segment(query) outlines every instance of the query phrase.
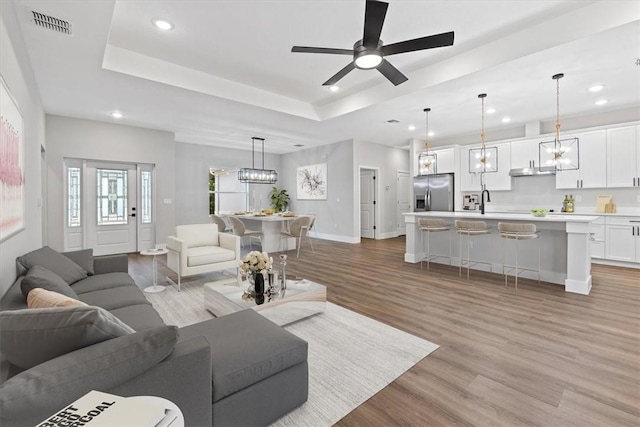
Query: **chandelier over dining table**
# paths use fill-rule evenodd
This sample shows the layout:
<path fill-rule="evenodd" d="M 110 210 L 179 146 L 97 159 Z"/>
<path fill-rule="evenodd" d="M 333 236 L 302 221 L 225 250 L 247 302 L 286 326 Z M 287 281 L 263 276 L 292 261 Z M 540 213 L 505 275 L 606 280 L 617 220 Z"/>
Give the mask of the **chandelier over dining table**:
<path fill-rule="evenodd" d="M 273 184 L 277 182 L 277 172 L 273 170 L 264 169 L 264 138 L 256 137 L 252 137 L 252 168 L 243 168 L 238 171 L 238 181 L 246 183 L 269 184 Z M 261 141 L 262 145 L 262 169 L 255 169 L 255 141 Z"/>

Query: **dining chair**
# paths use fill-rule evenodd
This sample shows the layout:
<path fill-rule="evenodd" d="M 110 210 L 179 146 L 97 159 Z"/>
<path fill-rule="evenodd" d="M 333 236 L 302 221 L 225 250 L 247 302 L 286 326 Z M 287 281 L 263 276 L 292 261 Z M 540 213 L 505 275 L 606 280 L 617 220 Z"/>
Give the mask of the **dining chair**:
<path fill-rule="evenodd" d="M 231 223 L 233 234 L 241 237 L 241 242 L 244 237 L 250 238 L 250 243 L 252 246 L 252 239 L 258 239 L 262 248 L 262 232 L 255 230 L 248 230 L 243 222 L 239 219 L 233 216 L 228 216 Z"/>
<path fill-rule="evenodd" d="M 308 235 L 308 230 L 313 218 L 310 216 L 303 215 L 290 222 L 287 230 L 281 232 L 280 249 L 282 249 L 282 243 L 283 239 L 292 238 L 292 237 L 297 239 L 297 257 L 299 257 L 300 250 L 302 239 L 303 237 Z M 316 254 L 315 253 L 311 243 L 312 253 Z"/>
<path fill-rule="evenodd" d="M 232 232 L 232 227 L 228 226 L 226 222 L 225 222 L 223 218 L 217 215 L 210 215 L 211 219 L 212 219 L 213 223 L 217 224 L 219 232 Z"/>

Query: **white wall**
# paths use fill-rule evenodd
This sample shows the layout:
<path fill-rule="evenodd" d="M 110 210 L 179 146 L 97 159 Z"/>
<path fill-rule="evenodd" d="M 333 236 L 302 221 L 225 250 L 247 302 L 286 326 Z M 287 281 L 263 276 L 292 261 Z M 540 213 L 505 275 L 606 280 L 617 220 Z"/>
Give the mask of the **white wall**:
<path fill-rule="evenodd" d="M 47 165 L 48 169 L 48 245 L 57 250 L 63 250 L 64 244 L 64 167 L 63 162 L 64 158 L 74 158 L 121 162 L 154 164 L 156 182 L 156 243 L 165 243 L 168 235 L 173 234 L 175 222 L 175 205 L 162 203 L 164 199 L 170 199 L 175 203 L 175 164 L 174 133 L 96 121 L 50 115 L 46 115 L 46 133 L 48 153 Z"/>
<path fill-rule="evenodd" d="M 26 52 L 15 14 L 13 3 L 2 1 L 0 25 L 0 73 L 22 112 L 24 127 L 25 159 L 25 229 L 0 243 L 0 294 L 4 293 L 16 278 L 15 259 L 19 256 L 42 246 L 42 231 L 41 150 L 45 145 L 44 113 L 37 86 Z"/>
<path fill-rule="evenodd" d="M 317 215 L 314 227 L 318 237 L 332 240 L 348 242 L 359 242 L 359 230 L 356 230 L 354 222 L 354 200 L 359 199 L 354 190 L 354 154 L 353 141 L 349 140 L 328 145 L 298 151 L 282 155 L 282 169 L 279 173 L 282 180 L 280 186 L 288 190 L 291 197 L 290 210 L 300 213 L 313 213 Z M 296 193 L 296 177 L 297 167 L 327 162 L 328 200 L 297 200 Z"/>
<path fill-rule="evenodd" d="M 209 168 L 233 168 L 252 167 L 251 151 L 223 148 L 187 143 L 176 142 L 175 149 L 176 168 L 174 175 L 177 189 L 176 198 L 176 225 L 185 224 L 206 223 L 211 221 L 209 217 L 209 197 L 208 180 Z M 270 204 L 268 194 L 274 185 L 281 188 L 283 180 L 282 176 L 280 156 L 273 154 L 265 154 L 265 169 L 275 169 L 279 175 L 279 180 L 275 185 L 259 184 L 249 184 L 249 196 L 254 198 L 257 210 L 261 201 L 261 208 L 268 208 Z M 256 152 L 256 167 L 262 167 L 261 153 Z"/>
<path fill-rule="evenodd" d="M 380 172 L 377 178 L 378 192 L 377 204 L 380 214 L 376 221 L 377 225 L 376 238 L 385 238 L 397 236 L 397 188 L 396 183 L 398 171 L 410 172 L 409 151 L 378 144 L 368 143 L 360 141 L 354 141 L 354 160 L 355 164 L 354 179 L 356 183 L 356 196 L 354 200 L 354 214 L 355 227 L 359 234 L 360 220 L 359 178 L 359 169 L 369 167 L 378 168 Z"/>

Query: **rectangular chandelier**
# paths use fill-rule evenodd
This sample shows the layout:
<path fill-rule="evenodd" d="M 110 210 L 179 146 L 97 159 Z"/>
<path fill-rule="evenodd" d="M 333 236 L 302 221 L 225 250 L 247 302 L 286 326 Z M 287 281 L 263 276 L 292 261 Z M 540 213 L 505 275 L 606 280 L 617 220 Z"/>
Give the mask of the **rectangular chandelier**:
<path fill-rule="evenodd" d="M 574 170 L 579 169 L 579 139 L 576 137 L 564 139 L 554 139 L 553 141 L 539 142 L 539 163 L 541 167 L 544 166 L 553 168 L 557 171 Z"/>
<path fill-rule="evenodd" d="M 487 147 L 483 146 L 480 148 L 469 150 L 469 173 L 492 173 L 498 171 L 498 151 L 497 147 Z"/>
<path fill-rule="evenodd" d="M 277 172 L 274 170 L 270 170 L 264 169 L 264 138 L 252 137 L 252 168 L 243 168 L 238 171 L 238 181 L 245 183 L 268 184 L 273 184 L 277 182 Z M 256 139 L 262 142 L 262 169 L 255 168 L 255 159 L 254 152 Z"/>

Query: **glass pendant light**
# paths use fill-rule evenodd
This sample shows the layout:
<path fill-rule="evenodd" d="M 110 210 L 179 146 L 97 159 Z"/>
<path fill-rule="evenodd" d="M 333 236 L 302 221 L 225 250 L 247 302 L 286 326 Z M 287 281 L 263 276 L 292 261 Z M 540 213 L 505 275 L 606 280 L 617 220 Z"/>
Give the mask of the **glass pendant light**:
<path fill-rule="evenodd" d="M 425 151 L 420 152 L 418 155 L 419 175 L 437 174 L 437 154 L 430 150 L 429 137 L 429 113 L 431 110 L 430 108 L 426 108 L 423 110 L 426 114 L 426 132 Z"/>
<path fill-rule="evenodd" d="M 541 142 L 539 145 L 539 163 L 541 167 L 545 167 L 553 169 L 557 172 L 567 170 L 575 170 L 579 169 L 579 141 L 577 137 L 572 138 L 560 139 L 560 88 L 559 83 L 564 74 L 560 73 L 551 77 L 556 81 L 556 101 L 557 111 L 555 129 L 555 137 L 553 141 Z"/>
<path fill-rule="evenodd" d="M 497 147 L 485 147 L 485 140 L 484 118 L 485 110 L 485 104 L 484 100 L 487 96 L 487 94 L 479 94 L 477 97 L 481 99 L 482 109 L 481 146 L 480 148 L 472 149 L 469 150 L 469 173 L 490 173 L 498 171 L 498 152 Z"/>
<path fill-rule="evenodd" d="M 277 172 L 274 170 L 268 170 L 264 169 L 264 138 L 252 137 L 252 168 L 243 168 L 238 171 L 238 181 L 246 183 L 271 184 L 277 183 Z M 256 139 L 262 142 L 262 169 L 255 169 L 255 158 L 254 153 L 255 143 Z"/>

